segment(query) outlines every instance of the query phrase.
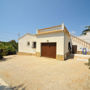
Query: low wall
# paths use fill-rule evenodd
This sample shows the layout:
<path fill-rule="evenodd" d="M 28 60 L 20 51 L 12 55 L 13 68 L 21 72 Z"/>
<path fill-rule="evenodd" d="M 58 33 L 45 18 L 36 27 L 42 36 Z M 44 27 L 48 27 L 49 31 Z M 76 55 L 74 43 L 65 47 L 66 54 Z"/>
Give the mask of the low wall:
<path fill-rule="evenodd" d="M 77 51 L 77 54 L 83 54 L 82 51 Z M 88 51 L 86 55 L 90 55 L 90 51 L 89 53 Z"/>
<path fill-rule="evenodd" d="M 78 54 L 74 54 L 74 59 L 78 60 L 77 59 L 79 58 L 80 59 L 89 59 L 90 57 L 90 55 L 86 55 Z"/>

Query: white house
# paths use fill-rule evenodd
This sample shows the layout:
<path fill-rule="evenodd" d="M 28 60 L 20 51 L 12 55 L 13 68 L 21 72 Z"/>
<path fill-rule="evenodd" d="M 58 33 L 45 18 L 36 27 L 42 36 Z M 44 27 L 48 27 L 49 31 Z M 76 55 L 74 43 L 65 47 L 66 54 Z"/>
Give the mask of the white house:
<path fill-rule="evenodd" d="M 33 35 L 28 33 L 23 36 L 20 39 L 19 37 L 18 48 L 19 49 L 18 54 L 29 55 L 33 55 L 41 57 L 47 57 L 54 58 L 60 60 L 64 60 L 68 58 L 70 54 L 70 53 L 77 54 L 83 54 L 83 49 L 86 54 L 90 54 L 90 43 L 89 43 L 84 40 L 80 39 L 80 37 L 78 37 L 71 35 L 70 34 L 67 29 L 64 25 L 64 24 L 61 25 L 59 25 L 55 26 L 42 29 L 37 30 L 37 33 Z"/>
<path fill-rule="evenodd" d="M 34 35 L 28 33 L 23 36 L 20 38 L 19 39 L 19 46 L 18 44 L 19 52 L 18 50 L 19 54 L 23 54 L 34 55 L 41 57 L 47 57 L 54 58 L 59 60 L 63 60 L 67 59 L 68 55 L 69 56 L 71 49 L 71 40 L 70 35 L 67 29 L 64 25 L 64 24 L 56 26 L 55 26 L 42 29 L 40 29 L 36 32 L 38 33 Z"/>
<path fill-rule="evenodd" d="M 85 51 L 87 55 L 88 53 L 90 56 L 90 30 L 84 30 L 83 32 L 85 33 L 81 35 L 77 37 L 78 36 L 72 36 L 71 34 L 72 44 L 74 47 L 75 48 L 76 46 L 76 53 L 82 54 L 84 50 Z M 72 48 L 73 50 L 73 47 Z"/>
<path fill-rule="evenodd" d="M 81 35 L 77 37 L 79 38 L 89 43 L 90 43 L 90 31 L 87 31 L 85 35 Z"/>

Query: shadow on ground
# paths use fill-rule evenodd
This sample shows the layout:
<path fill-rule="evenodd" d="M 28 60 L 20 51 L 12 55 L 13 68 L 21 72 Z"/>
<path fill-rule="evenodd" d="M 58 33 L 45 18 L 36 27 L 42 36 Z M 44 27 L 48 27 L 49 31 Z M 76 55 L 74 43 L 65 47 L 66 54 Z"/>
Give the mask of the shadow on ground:
<path fill-rule="evenodd" d="M 12 59 L 13 59 L 13 57 L 16 57 L 14 56 L 12 57 L 3 57 L 5 58 L 0 59 L 0 62 L 6 61 Z"/>
<path fill-rule="evenodd" d="M 71 59 L 74 59 L 74 54 L 70 54 L 70 56 L 67 56 L 69 57 L 65 60 Z"/>
<path fill-rule="evenodd" d="M 18 89 L 23 90 L 25 90 L 25 88 L 24 84 L 23 84 L 16 86 L 12 87 L 8 87 L 3 85 L 0 86 L 0 90 L 20 90 Z"/>
<path fill-rule="evenodd" d="M 90 63 L 85 63 L 85 65 L 89 67 L 90 70 Z"/>

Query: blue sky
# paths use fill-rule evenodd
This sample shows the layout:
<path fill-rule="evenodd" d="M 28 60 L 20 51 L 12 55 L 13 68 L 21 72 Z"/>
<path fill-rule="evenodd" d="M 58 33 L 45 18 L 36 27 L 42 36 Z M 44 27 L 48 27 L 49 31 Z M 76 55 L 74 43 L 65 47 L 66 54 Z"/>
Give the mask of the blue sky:
<path fill-rule="evenodd" d="M 63 23 L 64 21 L 65 26 L 68 28 L 69 32 L 74 33 L 76 34 L 74 35 L 80 35 L 83 29 L 84 30 L 84 25 L 90 25 L 90 0 L 0 0 L 0 41 L 8 41 L 13 39 L 17 40 L 18 38 L 18 33 L 20 33 L 20 36 L 24 35 L 26 33 L 30 33 L 34 34 L 36 33 L 36 29 L 48 27 L 55 25 L 59 25 Z"/>

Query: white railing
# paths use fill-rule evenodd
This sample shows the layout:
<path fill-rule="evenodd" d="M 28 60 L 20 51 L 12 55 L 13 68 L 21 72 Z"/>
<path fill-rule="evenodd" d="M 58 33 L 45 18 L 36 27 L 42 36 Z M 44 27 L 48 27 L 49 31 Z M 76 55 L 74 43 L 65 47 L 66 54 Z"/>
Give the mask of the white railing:
<path fill-rule="evenodd" d="M 61 30 L 62 29 L 62 25 L 57 25 L 59 26 L 55 26 L 48 28 L 40 29 L 39 28 L 38 33 L 48 32 L 48 31 Z"/>
<path fill-rule="evenodd" d="M 72 40 L 75 40 L 76 42 L 81 44 L 89 49 L 90 49 L 90 43 L 87 42 L 75 36 L 71 35 Z"/>

